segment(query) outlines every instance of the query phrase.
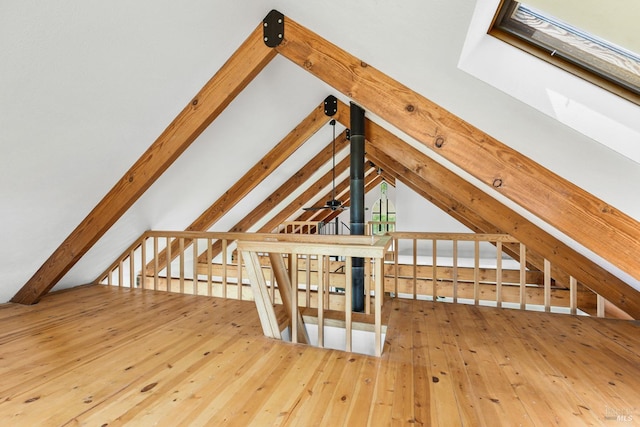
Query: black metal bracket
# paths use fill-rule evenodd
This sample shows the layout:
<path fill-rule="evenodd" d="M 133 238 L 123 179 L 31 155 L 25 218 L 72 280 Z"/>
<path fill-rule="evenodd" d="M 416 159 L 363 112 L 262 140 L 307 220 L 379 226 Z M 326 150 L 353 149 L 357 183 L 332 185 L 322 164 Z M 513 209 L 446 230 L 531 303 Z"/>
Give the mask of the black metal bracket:
<path fill-rule="evenodd" d="M 284 15 L 276 10 L 274 9 L 269 12 L 263 20 L 263 38 L 266 45 L 273 48 L 278 46 L 284 38 Z"/>
<path fill-rule="evenodd" d="M 324 111 L 325 115 L 330 116 L 334 116 L 337 112 L 337 99 L 334 95 L 329 95 L 324 101 Z"/>

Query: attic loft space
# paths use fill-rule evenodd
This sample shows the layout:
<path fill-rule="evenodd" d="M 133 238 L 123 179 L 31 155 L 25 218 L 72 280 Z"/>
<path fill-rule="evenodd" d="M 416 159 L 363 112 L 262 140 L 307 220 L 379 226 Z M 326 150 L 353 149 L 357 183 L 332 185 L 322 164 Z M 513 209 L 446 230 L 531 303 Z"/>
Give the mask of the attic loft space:
<path fill-rule="evenodd" d="M 504 0 L 499 8 L 489 33 L 494 36 L 592 83 L 633 102 L 637 103 L 640 90 L 640 45 L 630 34 L 635 34 L 639 9 L 635 4 L 612 6 L 603 2 L 582 2 L 578 5 L 570 2 L 561 6 L 557 2 L 550 4 L 544 0 L 532 0 L 525 2 Z M 588 18 L 598 16 L 596 22 Z"/>

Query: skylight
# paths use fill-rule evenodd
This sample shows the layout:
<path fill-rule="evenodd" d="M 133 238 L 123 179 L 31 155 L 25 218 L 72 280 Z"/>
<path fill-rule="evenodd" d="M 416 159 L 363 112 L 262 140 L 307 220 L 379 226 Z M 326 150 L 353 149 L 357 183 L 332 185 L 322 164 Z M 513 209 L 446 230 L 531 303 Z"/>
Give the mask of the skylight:
<path fill-rule="evenodd" d="M 626 47 L 620 46 L 528 4 L 509 0 L 505 0 L 499 9 L 490 32 L 493 35 L 564 69 L 634 102 L 640 105 L 640 54 Z"/>

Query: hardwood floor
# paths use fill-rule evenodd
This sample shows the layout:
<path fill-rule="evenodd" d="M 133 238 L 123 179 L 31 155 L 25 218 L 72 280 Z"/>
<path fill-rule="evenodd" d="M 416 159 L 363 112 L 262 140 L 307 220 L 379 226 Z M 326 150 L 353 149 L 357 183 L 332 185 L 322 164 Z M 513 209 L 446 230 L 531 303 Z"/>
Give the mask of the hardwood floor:
<path fill-rule="evenodd" d="M 640 325 L 634 322 L 393 299 L 383 358 L 378 358 L 275 341 L 263 337 L 254 303 L 102 286 L 91 286 L 50 294 L 35 306 L 0 304 L 0 426 L 234 425 L 239 426 L 299 425 L 354 426 L 420 425 L 515 426 L 633 425 L 640 423 Z"/>

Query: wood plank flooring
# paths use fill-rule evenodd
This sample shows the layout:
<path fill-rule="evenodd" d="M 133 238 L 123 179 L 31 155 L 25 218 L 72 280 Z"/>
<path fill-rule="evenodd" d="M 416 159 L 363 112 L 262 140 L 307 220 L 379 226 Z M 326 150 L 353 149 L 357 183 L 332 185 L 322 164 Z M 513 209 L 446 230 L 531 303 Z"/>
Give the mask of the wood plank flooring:
<path fill-rule="evenodd" d="M 640 324 L 634 322 L 393 299 L 384 352 L 381 358 L 280 342 L 264 338 L 253 302 L 90 285 L 48 295 L 36 306 L 0 305 L 0 426 L 118 426 L 123 425 L 198 426 L 202 425 L 265 426 L 380 426 L 397 425 L 452 426 L 522 426 L 640 425 Z"/>

